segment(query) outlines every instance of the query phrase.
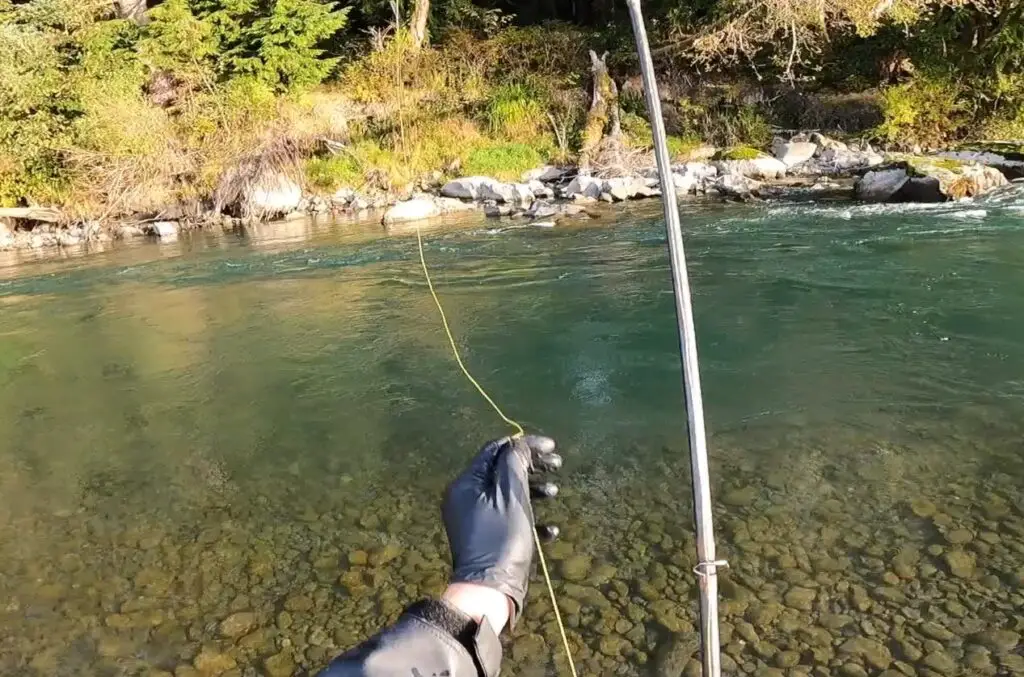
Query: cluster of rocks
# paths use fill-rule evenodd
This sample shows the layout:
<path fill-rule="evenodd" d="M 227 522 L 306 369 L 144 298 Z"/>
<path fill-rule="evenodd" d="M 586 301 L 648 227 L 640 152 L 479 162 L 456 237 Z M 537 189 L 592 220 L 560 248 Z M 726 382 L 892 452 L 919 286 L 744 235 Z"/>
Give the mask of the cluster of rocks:
<path fill-rule="evenodd" d="M 672 166 L 672 182 L 678 196 L 719 196 L 729 199 L 749 200 L 764 197 L 787 197 L 787 190 L 826 191 L 841 187 L 828 179 L 847 177 L 854 181 L 852 194 L 865 201 L 942 201 L 980 195 L 1007 182 L 1005 175 L 996 167 L 981 164 L 975 160 L 996 158 L 992 154 L 959 160 L 948 157 L 883 156 L 866 142 L 852 145 L 816 133 L 774 140 L 770 154 L 747 148 L 718 153 L 710 162 L 687 162 Z M 558 205 L 567 201 L 577 205 L 600 202 L 612 203 L 661 196 L 658 171 L 651 167 L 627 176 L 604 178 L 577 174 L 571 169 L 545 167 L 526 173 L 520 182 L 503 182 L 484 176 L 461 177 L 440 186 L 439 199 L 420 194 L 389 209 L 384 218 L 386 224 L 428 218 L 453 211 L 452 203 L 440 202 L 445 199 L 458 199 L 495 217 L 549 218 L 565 215 Z"/>

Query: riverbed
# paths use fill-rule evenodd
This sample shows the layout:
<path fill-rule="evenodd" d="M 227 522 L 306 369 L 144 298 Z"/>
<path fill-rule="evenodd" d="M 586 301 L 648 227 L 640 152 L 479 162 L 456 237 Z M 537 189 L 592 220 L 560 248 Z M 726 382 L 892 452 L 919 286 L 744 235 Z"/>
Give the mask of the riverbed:
<path fill-rule="evenodd" d="M 443 486 L 483 441 L 509 432 L 457 371 L 421 274 L 412 232 L 298 222 L 240 236 L 184 235 L 176 243 L 112 249 L 67 261 L 39 260 L 0 267 L 0 675 L 287 675 L 308 673 L 396 617 L 406 603 L 444 590 L 449 558 L 437 508 Z M 972 204 L 911 205 L 772 203 L 757 205 L 686 204 L 684 214 L 707 408 L 717 535 L 730 568 L 722 577 L 725 672 L 760 676 L 1024 674 L 1024 341 L 1024 195 L 1016 185 Z M 581 675 L 699 675 L 691 497 L 673 308 L 663 228 L 656 204 L 568 227 L 524 228 L 496 220 L 440 224 L 424 230 L 426 256 L 467 364 L 512 417 L 558 440 L 565 457 L 560 499 L 538 507 L 539 518 L 563 528 L 548 556 Z M 507 643 L 505 675 L 567 674 L 543 585 L 535 578 L 524 617 Z"/>

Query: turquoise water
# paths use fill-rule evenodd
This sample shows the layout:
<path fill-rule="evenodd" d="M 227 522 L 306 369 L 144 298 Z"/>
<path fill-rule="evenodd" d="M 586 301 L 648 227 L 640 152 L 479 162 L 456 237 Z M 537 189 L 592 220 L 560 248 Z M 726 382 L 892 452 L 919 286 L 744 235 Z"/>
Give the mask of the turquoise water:
<path fill-rule="evenodd" d="M 0 674 L 205 675 L 302 674 L 394 617 L 406 602 L 444 589 L 447 553 L 437 507 L 443 485 L 482 441 L 508 432 L 456 370 L 416 261 L 415 236 L 366 228 L 291 225 L 253 237 L 199 236 L 172 244 L 118 249 L 77 259 L 0 268 Z M 923 207 L 790 204 L 747 206 L 687 205 L 684 212 L 706 398 L 720 546 L 733 565 L 722 590 L 726 671 L 770 675 L 841 674 L 1024 674 L 1019 634 L 1024 630 L 1024 458 L 1020 444 L 1024 418 L 1024 204 L 1017 188 L 980 203 Z M 675 674 L 695 670 L 692 517 L 674 317 L 663 230 L 655 204 L 587 224 L 554 229 L 504 228 L 494 222 L 439 226 L 425 233 L 427 258 L 467 363 L 511 416 L 557 439 L 566 455 L 562 498 L 538 511 L 566 534 L 550 555 L 582 674 Z M 509 647 L 507 675 L 558 674 L 563 668 L 542 587 L 535 581 L 526 615 Z"/>

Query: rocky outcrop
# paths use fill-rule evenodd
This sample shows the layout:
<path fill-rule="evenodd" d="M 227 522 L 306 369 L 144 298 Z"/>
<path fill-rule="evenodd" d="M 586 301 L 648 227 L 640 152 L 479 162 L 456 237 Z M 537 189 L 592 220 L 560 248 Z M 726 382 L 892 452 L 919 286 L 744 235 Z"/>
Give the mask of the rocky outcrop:
<path fill-rule="evenodd" d="M 1006 177 L 997 169 L 975 163 L 969 163 L 942 157 L 902 156 L 881 170 L 868 172 L 856 183 L 855 194 L 860 199 L 877 202 L 940 202 L 978 196 L 1008 183 Z"/>
<path fill-rule="evenodd" d="M 992 142 L 988 144 L 972 144 L 963 146 L 956 150 L 939 153 L 941 157 L 957 160 L 963 162 L 971 162 L 997 169 L 1010 180 L 1024 177 L 1024 144 Z"/>

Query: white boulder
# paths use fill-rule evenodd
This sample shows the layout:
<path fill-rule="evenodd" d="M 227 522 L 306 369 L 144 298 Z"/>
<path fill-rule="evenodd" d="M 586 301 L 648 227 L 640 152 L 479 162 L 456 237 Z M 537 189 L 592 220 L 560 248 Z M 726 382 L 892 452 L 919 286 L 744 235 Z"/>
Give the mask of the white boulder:
<path fill-rule="evenodd" d="M 785 176 L 787 169 L 786 165 L 779 160 L 769 156 L 763 156 L 755 158 L 742 160 L 723 160 L 714 162 L 713 165 L 720 174 L 734 174 L 749 178 L 765 180 L 776 179 Z"/>
<path fill-rule="evenodd" d="M 817 145 L 813 143 L 804 141 L 786 141 L 777 138 L 772 145 L 772 152 L 776 159 L 780 160 L 788 168 L 805 163 L 813 158 L 818 149 Z"/>
<path fill-rule="evenodd" d="M 302 190 L 299 184 L 283 173 L 268 173 L 260 177 L 259 181 L 246 188 L 239 197 L 239 201 L 243 215 L 262 217 L 285 214 L 297 210 L 302 199 Z"/>

